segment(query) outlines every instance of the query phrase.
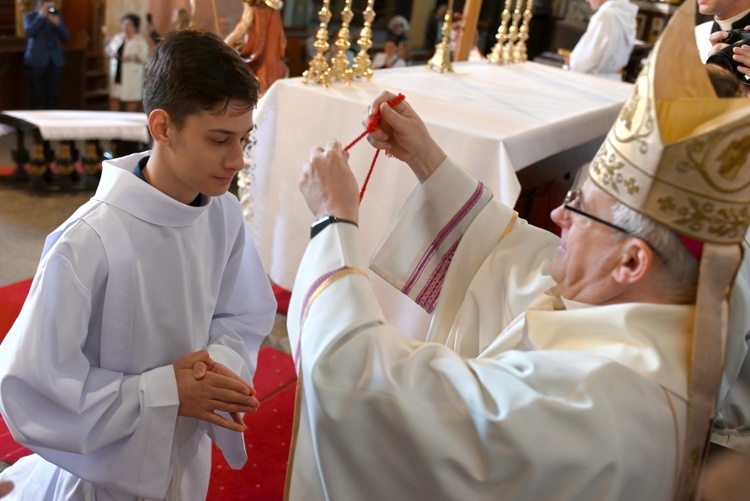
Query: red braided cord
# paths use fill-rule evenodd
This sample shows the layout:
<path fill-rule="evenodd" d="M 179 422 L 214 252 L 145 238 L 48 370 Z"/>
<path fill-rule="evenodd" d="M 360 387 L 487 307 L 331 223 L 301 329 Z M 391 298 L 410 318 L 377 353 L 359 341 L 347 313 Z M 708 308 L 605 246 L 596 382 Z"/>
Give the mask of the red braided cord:
<path fill-rule="evenodd" d="M 379 111 L 370 117 L 365 131 L 363 132 L 345 147 L 343 151 L 347 151 L 368 134 L 380 129 L 380 115 Z M 361 189 L 359 199 L 361 203 L 368 183 L 372 173 L 380 150 L 377 148 L 375 154 Z M 405 96 L 403 94 L 399 93 L 396 97 L 388 101 L 388 105 L 392 108 L 396 106 L 405 100 Z M 388 157 L 392 156 L 387 152 Z"/>
<path fill-rule="evenodd" d="M 375 155 L 374 156 L 372 162 L 365 179 L 360 191 L 359 197 L 359 201 L 361 205 L 361 203 L 367 186 L 375 165 L 380 149 L 376 149 Z"/>

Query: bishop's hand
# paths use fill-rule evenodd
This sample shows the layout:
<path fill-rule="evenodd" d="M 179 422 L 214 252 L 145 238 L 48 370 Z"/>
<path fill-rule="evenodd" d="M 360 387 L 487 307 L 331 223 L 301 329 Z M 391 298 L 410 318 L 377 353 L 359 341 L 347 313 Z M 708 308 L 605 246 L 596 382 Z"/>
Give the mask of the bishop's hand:
<path fill-rule="evenodd" d="M 302 173 L 299 183 L 300 190 L 310 210 L 316 218 L 332 215 L 358 223 L 359 199 L 359 191 L 357 182 L 348 164 L 348 152 L 344 151 L 339 141 L 329 141 L 325 148 L 316 147 L 311 150 L 308 161 L 303 164 Z"/>
<path fill-rule="evenodd" d="M 387 103 L 397 97 L 393 94 L 384 90 L 375 100 L 368 110 L 364 121 L 365 126 L 373 114 L 380 113 L 380 128 L 368 134 L 368 140 L 374 147 L 385 150 L 397 158 L 407 163 L 420 181 L 424 182 L 439 166 L 445 160 L 446 155 L 430 134 L 425 124 L 408 102 L 404 100 L 391 108 Z"/>

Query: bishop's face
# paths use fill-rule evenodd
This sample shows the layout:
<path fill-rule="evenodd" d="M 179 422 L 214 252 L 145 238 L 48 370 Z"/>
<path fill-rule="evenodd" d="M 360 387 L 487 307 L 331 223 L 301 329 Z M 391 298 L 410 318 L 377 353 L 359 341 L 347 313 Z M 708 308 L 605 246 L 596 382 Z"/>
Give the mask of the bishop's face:
<path fill-rule="evenodd" d="M 562 205 L 551 212 L 551 218 L 561 229 L 561 240 L 550 267 L 550 275 L 559 286 L 562 296 L 569 299 L 590 304 L 605 304 L 611 299 L 617 286 L 612 276 L 613 271 L 619 261 L 622 238 L 618 231 L 578 213 L 565 209 Z M 588 180 L 582 186 L 576 208 L 586 213 L 611 223 L 612 217 L 611 212 L 614 199 L 595 185 L 592 181 Z"/>

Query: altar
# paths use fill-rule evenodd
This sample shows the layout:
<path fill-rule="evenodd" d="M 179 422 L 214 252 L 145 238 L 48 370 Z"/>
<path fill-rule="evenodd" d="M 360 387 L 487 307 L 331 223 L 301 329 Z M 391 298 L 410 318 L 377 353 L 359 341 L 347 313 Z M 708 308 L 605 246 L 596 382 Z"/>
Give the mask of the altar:
<path fill-rule="evenodd" d="M 101 141 L 110 141 L 109 153 L 118 156 L 134 151 L 144 150 L 150 141 L 145 113 L 67 110 L 9 110 L 0 112 L 0 135 L 15 133 L 17 149 L 12 152 L 16 164 L 13 176 L 18 183 L 29 183 L 41 192 L 60 189 L 67 191 L 75 188 L 94 189 L 98 181 L 103 157 L 106 153 L 101 145 Z M 29 153 L 25 139 L 27 135 L 32 138 L 31 153 Z M 51 146 L 53 141 L 56 147 Z"/>
<path fill-rule="evenodd" d="M 420 66 L 375 71 L 371 82 L 334 83 L 328 88 L 294 79 L 277 80 L 262 99 L 255 114 L 256 127 L 239 181 L 240 199 L 260 254 L 271 279 L 285 289 L 292 289 L 296 271 L 309 238 L 309 226 L 313 219 L 297 187 L 301 169 L 311 149 L 334 138 L 346 145 L 364 130 L 363 122 L 368 106 L 381 91 L 402 92 L 447 154 L 492 189 L 498 199 L 513 207 L 521 190 L 518 173 L 542 162 L 552 166 L 558 158 L 578 158 L 576 166 L 590 160 L 614 121 L 633 86 L 629 84 L 566 71 L 536 63 L 500 66 L 479 62 L 453 63 L 454 73 L 439 73 Z M 360 223 L 365 254 L 370 254 L 417 181 L 405 164 L 380 154 L 360 207 Z M 430 317 L 371 272 L 374 288 L 389 321 L 414 338 L 423 337 Z M 350 150 L 350 163 L 361 185 L 376 151 L 364 140 Z M 574 150 L 579 155 L 565 157 Z"/>

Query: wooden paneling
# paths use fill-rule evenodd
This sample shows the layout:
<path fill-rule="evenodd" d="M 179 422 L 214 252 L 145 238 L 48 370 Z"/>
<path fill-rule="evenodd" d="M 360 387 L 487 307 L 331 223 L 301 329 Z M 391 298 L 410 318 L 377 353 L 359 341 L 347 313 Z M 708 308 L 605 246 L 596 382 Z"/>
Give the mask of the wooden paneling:
<path fill-rule="evenodd" d="M 10 36 L 14 36 L 16 31 L 15 16 L 16 7 L 14 0 L 0 0 L 0 37 Z"/>

